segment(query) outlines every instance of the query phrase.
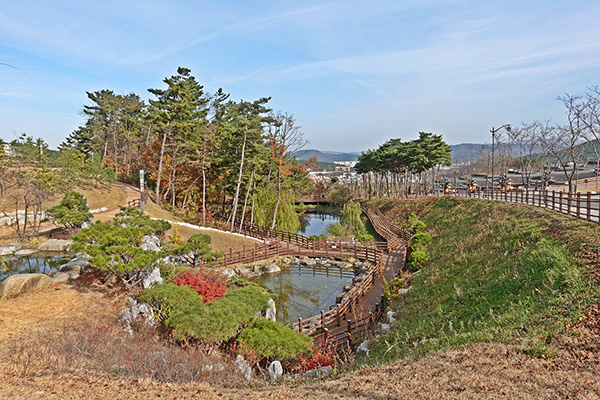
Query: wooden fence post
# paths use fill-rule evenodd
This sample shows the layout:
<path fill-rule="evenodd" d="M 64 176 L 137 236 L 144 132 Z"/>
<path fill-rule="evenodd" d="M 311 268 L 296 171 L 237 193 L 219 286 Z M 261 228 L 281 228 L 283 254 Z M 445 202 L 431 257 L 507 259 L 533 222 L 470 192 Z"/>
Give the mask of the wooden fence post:
<path fill-rule="evenodd" d="M 562 213 L 562 208 L 563 192 L 559 191 L 559 212 Z"/>
<path fill-rule="evenodd" d="M 325 330 L 325 314 L 323 310 L 321 310 L 321 322 L 322 330 Z"/>
<path fill-rule="evenodd" d="M 299 318 L 298 321 L 298 327 L 299 329 L 298 328 L 299 333 L 303 333 L 303 325 L 302 318 Z"/>
<path fill-rule="evenodd" d="M 579 192 L 577 192 L 576 195 L 576 207 L 577 217 L 580 218 L 581 218 L 580 211 L 580 207 L 581 197 Z"/>
<path fill-rule="evenodd" d="M 588 191 L 586 194 L 587 212 L 586 219 L 587 221 L 591 221 L 591 193 Z"/>

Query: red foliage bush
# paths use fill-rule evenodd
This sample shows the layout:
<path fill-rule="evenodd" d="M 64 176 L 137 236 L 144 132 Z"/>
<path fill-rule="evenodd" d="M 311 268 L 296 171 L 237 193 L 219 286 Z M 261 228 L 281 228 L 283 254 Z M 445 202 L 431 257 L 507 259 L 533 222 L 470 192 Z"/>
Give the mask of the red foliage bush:
<path fill-rule="evenodd" d="M 336 353 L 332 346 L 326 344 L 316 348 L 309 357 L 302 355 L 297 363 L 291 368 L 292 372 L 297 373 L 303 373 L 310 370 L 320 367 L 327 366 L 333 366 L 335 362 L 336 357 Z"/>
<path fill-rule="evenodd" d="M 214 271 L 205 272 L 203 269 L 198 271 L 190 269 L 175 276 L 170 282 L 180 286 L 184 285 L 195 289 L 202 298 L 205 303 L 211 302 L 224 296 L 226 292 L 226 278 L 222 275 Z"/>

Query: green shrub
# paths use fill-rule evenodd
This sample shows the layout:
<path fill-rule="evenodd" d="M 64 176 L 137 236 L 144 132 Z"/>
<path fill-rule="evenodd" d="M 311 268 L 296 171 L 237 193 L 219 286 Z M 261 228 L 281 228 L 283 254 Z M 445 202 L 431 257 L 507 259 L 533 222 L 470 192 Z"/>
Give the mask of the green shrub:
<path fill-rule="evenodd" d="M 425 252 L 421 251 L 412 251 L 409 256 L 407 263 L 407 267 L 409 271 L 414 272 L 419 270 L 429 261 L 429 256 Z"/>
<path fill-rule="evenodd" d="M 139 247 L 144 235 L 163 232 L 170 228 L 170 224 L 161 220 L 152 220 L 138 210 L 131 208 L 122 208 L 122 212 L 118 213 L 112 223 L 104 222 L 97 222 L 73 236 L 73 251 L 82 251 L 92 256 L 90 263 L 96 267 L 120 273 L 145 268 L 153 264 L 162 256 L 162 252 L 156 252 L 148 250 L 143 250 Z"/>
<path fill-rule="evenodd" d="M 251 286 L 228 291 L 224 297 L 211 303 L 203 304 L 196 304 L 182 310 L 174 310 L 170 317 L 165 320 L 165 325 L 171 329 L 177 339 L 184 340 L 190 338 L 203 342 L 218 343 L 228 340 L 236 336 L 246 326 L 254 320 L 256 311 L 266 309 L 269 297 L 260 290 Z"/>
<path fill-rule="evenodd" d="M 222 256 L 221 252 L 212 251 L 210 245 L 212 238 L 206 234 L 196 234 L 189 238 L 188 242 L 174 243 L 165 243 L 164 248 L 165 252 L 177 256 L 182 256 L 187 264 L 195 266 L 201 261 L 205 261 L 210 262 Z"/>
<path fill-rule="evenodd" d="M 135 227 L 140 228 L 144 235 L 151 234 L 163 235 L 166 231 L 170 229 L 171 225 L 167 222 L 163 220 L 154 220 L 138 209 L 131 207 L 121 207 L 121 211 L 115 215 L 114 222 L 115 226 Z"/>
<path fill-rule="evenodd" d="M 242 331 L 238 339 L 238 350 L 243 354 L 250 354 L 260 356 L 261 358 L 274 359 L 281 361 L 288 361 L 292 362 L 298 360 L 302 355 L 309 356 L 313 347 L 313 339 L 297 332 L 276 322 L 262 318 L 256 318 L 250 326 Z"/>
<path fill-rule="evenodd" d="M 421 232 L 414 234 L 409 243 L 411 250 L 416 251 L 424 251 L 429 243 L 431 242 L 431 238 L 428 234 Z"/>
<path fill-rule="evenodd" d="M 405 286 L 405 282 L 403 278 L 394 277 L 390 282 L 386 282 L 384 277 L 384 292 L 385 300 L 390 301 L 398 297 L 399 295 L 398 290 Z"/>
<path fill-rule="evenodd" d="M 362 233 L 364 234 L 356 234 L 355 236 L 356 240 L 361 241 L 373 241 L 375 240 L 373 236 L 371 234 L 367 233 Z"/>
<path fill-rule="evenodd" d="M 163 320 L 169 317 L 174 311 L 181 312 L 195 305 L 203 303 L 203 299 L 199 295 L 197 291 L 187 286 L 180 286 L 170 283 L 164 284 L 156 284 L 153 288 L 146 290 L 139 296 L 138 301 L 148 303 L 153 309 L 157 319 Z"/>
<path fill-rule="evenodd" d="M 425 230 L 426 228 L 426 224 L 422 222 L 418 216 L 413 213 L 410 213 L 407 217 L 407 230 L 412 233 L 417 233 Z"/>
<path fill-rule="evenodd" d="M 66 229 L 79 227 L 87 220 L 92 218 L 87 201 L 84 196 L 80 193 L 70 190 L 65 195 L 61 201 L 60 204 L 47 210 L 46 213 L 54 222 L 61 225 Z"/>

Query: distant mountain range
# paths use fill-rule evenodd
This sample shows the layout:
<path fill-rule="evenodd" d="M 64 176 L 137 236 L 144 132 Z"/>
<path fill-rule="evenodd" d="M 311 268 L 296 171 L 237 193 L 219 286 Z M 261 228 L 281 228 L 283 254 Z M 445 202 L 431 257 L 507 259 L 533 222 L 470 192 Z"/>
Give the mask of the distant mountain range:
<path fill-rule="evenodd" d="M 292 154 L 299 160 L 307 160 L 315 156 L 317 157 L 317 161 L 322 162 L 349 161 L 356 161 L 361 152 L 347 152 L 349 153 L 330 151 L 324 151 L 313 149 L 306 150 L 298 150 Z"/>
<path fill-rule="evenodd" d="M 450 145 L 451 149 L 452 163 L 465 163 L 474 161 L 488 154 L 491 148 L 491 144 L 463 143 L 462 144 Z M 327 162 L 331 163 L 337 161 L 356 161 L 358 156 L 363 152 L 347 152 L 325 151 L 314 149 L 300 150 L 292 154 L 299 160 L 307 160 L 315 155 L 318 162 Z M 584 159 L 595 159 L 595 155 L 591 143 L 587 143 L 583 156 Z M 518 146 L 514 146 L 512 156 L 519 157 L 519 152 Z"/>
<path fill-rule="evenodd" d="M 299 160 L 307 160 L 312 157 L 316 156 L 319 162 L 353 161 L 356 161 L 358 157 L 362 152 L 344 152 L 326 151 L 314 149 L 310 149 L 306 150 L 298 150 L 292 154 Z M 453 163 L 474 161 L 482 155 L 482 147 L 491 147 L 491 145 L 474 144 L 466 143 L 465 144 L 451 145 L 452 153 L 452 161 Z"/>

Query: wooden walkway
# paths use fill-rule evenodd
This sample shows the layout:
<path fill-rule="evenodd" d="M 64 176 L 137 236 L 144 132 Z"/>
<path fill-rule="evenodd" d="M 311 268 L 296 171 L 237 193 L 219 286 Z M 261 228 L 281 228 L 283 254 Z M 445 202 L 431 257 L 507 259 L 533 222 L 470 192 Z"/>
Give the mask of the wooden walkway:
<path fill-rule="evenodd" d="M 378 234 L 386 239 L 386 244 L 370 242 L 348 242 L 331 240 L 317 241 L 295 234 L 252 226 L 245 226 L 239 233 L 262 238 L 274 238 L 286 243 L 269 244 L 264 246 L 275 246 L 278 255 L 304 255 L 312 257 L 353 257 L 371 263 L 374 267 L 368 275 L 345 296 L 341 303 L 327 311 L 323 310 L 320 314 L 304 319 L 300 319 L 293 327 L 300 332 L 312 336 L 318 345 L 329 345 L 338 350 L 357 343 L 367 336 L 384 310 L 383 297 L 385 281 L 390 281 L 401 272 L 405 264 L 407 255 L 407 242 L 413 235 L 398 227 L 391 225 L 377 208 L 363 208 L 363 212 L 367 215 Z M 245 260 L 249 260 L 249 253 L 244 248 L 237 257 L 232 253 L 223 259 L 223 263 Z M 265 250 L 263 256 L 268 257 L 269 251 Z M 256 260 L 256 250 L 251 257 Z"/>
<path fill-rule="evenodd" d="M 368 274 L 347 293 L 339 304 L 327 311 L 323 310 L 320 314 L 299 320 L 294 326 L 297 331 L 312 336 L 317 344 L 329 344 L 336 349 L 340 349 L 361 339 L 372 329 L 374 323 L 383 311 L 382 297 L 384 290 L 384 277 L 388 282 L 401 271 L 406 261 L 407 241 L 413 236 L 399 227 L 392 226 L 377 208 L 363 208 L 377 232 L 386 239 L 385 243 L 336 240 L 317 240 L 294 233 L 270 229 L 250 224 L 245 224 L 233 232 L 264 240 L 264 244 L 227 252 L 220 258 L 212 262 L 215 266 L 230 267 L 235 265 L 252 263 L 273 257 L 286 255 L 297 256 L 352 258 L 367 262 L 373 267 Z M 219 228 L 227 230 L 225 225 Z"/>

